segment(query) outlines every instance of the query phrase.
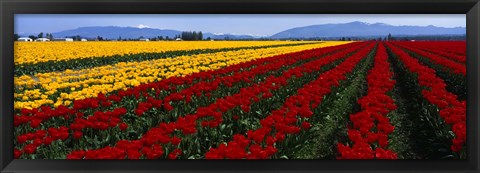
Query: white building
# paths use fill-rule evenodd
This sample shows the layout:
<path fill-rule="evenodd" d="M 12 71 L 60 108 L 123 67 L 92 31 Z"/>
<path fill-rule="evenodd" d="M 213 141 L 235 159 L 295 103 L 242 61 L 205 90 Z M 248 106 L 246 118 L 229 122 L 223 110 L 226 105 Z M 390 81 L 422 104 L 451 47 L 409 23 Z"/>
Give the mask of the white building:
<path fill-rule="evenodd" d="M 81 41 L 85 42 L 86 41 L 88 40 L 86 39 L 81 39 Z"/>
<path fill-rule="evenodd" d="M 149 39 L 143 38 L 144 39 L 139 39 L 139 41 L 151 41 Z"/>
<path fill-rule="evenodd" d="M 30 38 L 26 37 L 20 37 L 22 38 L 18 38 L 17 41 L 24 42 L 30 42 L 34 41 Z"/>
<path fill-rule="evenodd" d="M 74 41 L 73 38 L 54 38 L 53 41 L 60 41 L 73 42 Z"/>
<path fill-rule="evenodd" d="M 36 42 L 47 42 L 51 40 L 47 38 L 46 38 L 39 38 L 34 41 Z"/>
<path fill-rule="evenodd" d="M 176 41 L 182 41 L 182 39 L 181 38 L 177 38 Z"/>

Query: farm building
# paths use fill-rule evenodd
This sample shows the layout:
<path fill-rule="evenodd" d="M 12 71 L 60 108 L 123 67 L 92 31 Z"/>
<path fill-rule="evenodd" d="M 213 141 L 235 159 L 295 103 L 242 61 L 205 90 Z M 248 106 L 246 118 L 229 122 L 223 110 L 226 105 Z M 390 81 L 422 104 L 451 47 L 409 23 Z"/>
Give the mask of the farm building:
<path fill-rule="evenodd" d="M 81 39 L 81 41 L 87 41 L 87 39 Z"/>
<path fill-rule="evenodd" d="M 151 41 L 148 39 L 139 39 L 139 41 Z"/>
<path fill-rule="evenodd" d="M 16 41 L 26 42 L 30 42 L 34 41 L 30 38 L 24 37 L 20 38 Z"/>
<path fill-rule="evenodd" d="M 182 41 L 182 39 L 181 38 L 177 38 L 176 41 Z"/>
<path fill-rule="evenodd" d="M 47 42 L 51 40 L 47 38 L 46 38 L 39 38 L 34 41 L 36 42 Z"/>
<path fill-rule="evenodd" d="M 74 41 L 73 38 L 54 38 L 53 41 L 62 41 L 73 42 Z"/>

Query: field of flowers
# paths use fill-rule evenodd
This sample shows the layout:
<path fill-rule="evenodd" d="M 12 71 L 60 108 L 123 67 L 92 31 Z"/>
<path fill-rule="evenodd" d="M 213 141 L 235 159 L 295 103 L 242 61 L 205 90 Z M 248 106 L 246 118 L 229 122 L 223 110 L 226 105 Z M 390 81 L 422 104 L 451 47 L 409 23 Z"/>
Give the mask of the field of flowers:
<path fill-rule="evenodd" d="M 14 112 L 15 158 L 24 159 L 466 159 L 466 47 L 464 42 L 357 42 L 335 41 L 197 41 L 176 42 L 161 41 L 157 42 L 77 42 L 15 43 Z"/>

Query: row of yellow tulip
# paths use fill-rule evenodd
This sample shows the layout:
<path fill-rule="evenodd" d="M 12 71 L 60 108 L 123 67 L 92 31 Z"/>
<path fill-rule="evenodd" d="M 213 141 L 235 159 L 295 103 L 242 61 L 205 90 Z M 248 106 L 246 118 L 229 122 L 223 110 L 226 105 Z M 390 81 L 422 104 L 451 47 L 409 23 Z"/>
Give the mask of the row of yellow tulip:
<path fill-rule="evenodd" d="M 26 75 L 15 78 L 15 84 L 19 92 L 15 93 L 15 109 L 28 108 L 37 108 L 45 104 L 52 104 L 56 107 L 62 104 L 69 105 L 74 100 L 95 97 L 100 93 L 108 93 L 115 90 L 124 89 L 174 76 L 181 76 L 201 71 L 218 69 L 230 65 L 236 64 L 270 56 L 300 51 L 310 49 L 338 45 L 347 43 L 349 42 L 325 42 L 323 43 L 312 44 L 297 46 L 289 46 L 272 48 L 256 49 L 246 49 L 242 50 L 189 56 L 184 56 L 167 59 L 162 59 L 149 61 L 122 63 L 88 69 L 78 70 L 68 70 L 61 72 L 41 73 L 32 77 Z M 58 93 L 59 97 L 49 99 L 49 96 Z M 40 85 L 43 92 L 38 89 Z"/>
<path fill-rule="evenodd" d="M 116 55 L 123 55 L 143 53 L 157 53 L 169 51 L 185 50 L 208 49 L 235 48 L 240 47 L 265 46 L 295 43 L 302 43 L 304 42 L 268 41 L 216 41 L 212 42 L 198 41 L 185 42 L 161 41 L 156 41 L 154 42 L 32 42 L 16 42 L 14 45 L 14 51 L 15 65 L 28 64 L 35 64 L 41 62 L 65 60 L 77 59 L 93 57 L 100 57 Z"/>

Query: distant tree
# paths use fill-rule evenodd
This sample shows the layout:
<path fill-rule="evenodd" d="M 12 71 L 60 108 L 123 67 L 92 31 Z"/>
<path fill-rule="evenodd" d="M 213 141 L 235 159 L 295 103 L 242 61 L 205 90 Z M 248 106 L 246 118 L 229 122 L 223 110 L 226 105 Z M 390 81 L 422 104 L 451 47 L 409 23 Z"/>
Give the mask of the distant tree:
<path fill-rule="evenodd" d="M 158 39 L 160 40 L 164 40 L 163 36 L 159 36 Z"/>
<path fill-rule="evenodd" d="M 198 40 L 198 36 L 196 32 L 194 30 L 193 33 L 192 32 L 191 37 L 192 35 L 191 40 Z"/>
<path fill-rule="evenodd" d="M 122 41 L 122 37 L 120 35 L 117 40 L 118 41 Z"/>
<path fill-rule="evenodd" d="M 144 36 L 140 36 L 139 39 L 144 39 Z"/>
<path fill-rule="evenodd" d="M 181 33 L 181 38 L 184 40 L 190 40 L 189 36 L 190 37 L 188 34 L 189 33 L 185 31 Z M 175 39 L 179 38 L 177 36 L 176 35 Z"/>
<path fill-rule="evenodd" d="M 169 36 L 167 36 L 166 35 L 165 40 L 170 40 Z"/>
<path fill-rule="evenodd" d="M 199 31 L 198 35 L 198 39 L 196 40 L 203 40 L 203 35 L 202 31 Z"/>
<path fill-rule="evenodd" d="M 343 37 L 342 36 L 341 41 L 346 41 L 345 37 Z"/>
<path fill-rule="evenodd" d="M 206 40 L 211 40 L 211 37 L 207 37 Z"/>
<path fill-rule="evenodd" d="M 387 41 L 393 40 L 392 39 L 392 35 L 389 33 L 387 37 Z"/>
<path fill-rule="evenodd" d="M 51 33 L 50 32 L 47 36 L 48 39 L 53 40 L 53 34 Z"/>
<path fill-rule="evenodd" d="M 97 36 L 97 39 L 95 40 L 100 41 L 104 41 L 104 38 L 100 36 Z"/>
<path fill-rule="evenodd" d="M 175 38 L 181 38 L 183 40 L 203 40 L 203 35 L 201 31 L 197 32 L 195 31 L 191 32 L 193 31 L 185 31 L 183 32 Z"/>
<path fill-rule="evenodd" d="M 40 32 L 40 35 L 39 33 L 37 37 L 39 38 L 43 38 L 43 34 L 44 36 L 43 32 Z"/>
<path fill-rule="evenodd" d="M 19 39 L 21 37 L 17 34 L 14 34 L 14 39 L 15 41 Z"/>
<path fill-rule="evenodd" d="M 74 37 L 74 40 L 77 41 L 81 41 L 81 39 L 80 35 L 78 35 Z"/>
<path fill-rule="evenodd" d="M 33 35 L 27 36 L 31 39 L 34 40 L 38 38 L 39 37 L 33 36 L 35 35 Z"/>

